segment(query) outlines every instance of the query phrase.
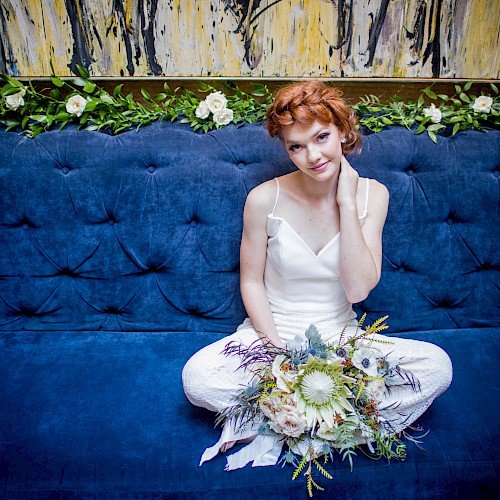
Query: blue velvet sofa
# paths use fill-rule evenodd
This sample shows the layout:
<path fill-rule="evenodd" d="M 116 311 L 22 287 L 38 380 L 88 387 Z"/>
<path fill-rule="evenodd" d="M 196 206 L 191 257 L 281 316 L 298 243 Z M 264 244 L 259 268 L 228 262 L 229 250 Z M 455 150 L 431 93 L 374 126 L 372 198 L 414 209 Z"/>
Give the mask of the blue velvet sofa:
<path fill-rule="evenodd" d="M 0 494 L 1 499 L 261 499 L 306 499 L 307 494 L 303 478 L 291 481 L 292 467 L 264 467 L 225 472 L 223 455 L 199 468 L 200 453 L 219 438 L 212 413 L 189 405 L 181 386 L 181 369 L 193 352 L 233 331 L 246 315 L 239 294 L 239 245 L 245 196 L 255 185 L 294 168 L 278 142 L 269 138 L 262 125 L 231 126 L 203 135 L 177 123 L 158 123 L 116 136 L 67 128 L 24 140 L 15 133 L 0 131 Z M 362 154 L 349 157 L 361 174 L 385 182 L 392 196 L 384 237 L 383 279 L 357 310 L 373 320 L 389 313 L 390 334 L 429 341 L 446 349 L 454 364 L 454 383 L 417 422 L 427 431 L 422 450 L 410 442 L 405 462 L 372 461 L 359 453 L 353 471 L 340 458 L 328 467 L 334 480 L 316 479 L 327 490 L 315 493 L 315 498 L 358 499 L 496 499 L 500 492 L 500 398 L 498 369 L 500 358 L 500 270 L 499 217 L 500 131 L 462 133 L 433 142 L 427 137 L 394 126 L 378 134 L 365 134 Z"/>

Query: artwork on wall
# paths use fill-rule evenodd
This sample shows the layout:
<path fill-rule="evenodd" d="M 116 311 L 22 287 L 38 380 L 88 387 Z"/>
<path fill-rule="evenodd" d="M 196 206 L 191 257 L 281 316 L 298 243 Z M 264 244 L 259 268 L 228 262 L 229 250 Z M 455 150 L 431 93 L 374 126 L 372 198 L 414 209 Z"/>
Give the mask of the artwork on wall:
<path fill-rule="evenodd" d="M 498 0 L 140 0 L 0 0 L 0 72 L 18 76 L 38 77 L 51 75 L 51 62 L 55 73 L 62 76 L 75 74 L 77 64 L 87 67 L 93 76 L 126 77 L 130 76 L 287 78 L 308 77 L 392 77 L 496 79 L 500 73 L 498 50 L 499 42 L 500 9 Z"/>

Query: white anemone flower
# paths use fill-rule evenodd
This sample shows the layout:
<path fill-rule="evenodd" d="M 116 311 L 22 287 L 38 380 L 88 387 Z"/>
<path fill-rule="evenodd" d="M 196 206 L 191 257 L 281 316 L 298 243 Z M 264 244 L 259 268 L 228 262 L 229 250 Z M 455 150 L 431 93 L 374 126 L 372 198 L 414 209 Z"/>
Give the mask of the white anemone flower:
<path fill-rule="evenodd" d="M 364 347 L 362 347 L 356 350 L 352 358 L 352 362 L 355 367 L 363 371 L 367 375 L 373 377 L 377 377 L 378 373 L 377 361 L 374 350 Z"/>

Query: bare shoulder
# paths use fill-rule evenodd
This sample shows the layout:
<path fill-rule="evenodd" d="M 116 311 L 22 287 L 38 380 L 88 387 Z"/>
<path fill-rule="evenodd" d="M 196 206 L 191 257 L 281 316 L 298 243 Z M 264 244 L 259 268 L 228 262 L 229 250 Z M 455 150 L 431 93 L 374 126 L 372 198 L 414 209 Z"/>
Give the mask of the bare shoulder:
<path fill-rule="evenodd" d="M 388 202 L 389 198 L 389 192 L 386 186 L 380 182 L 374 179 L 369 179 L 370 189 L 369 195 L 380 202 L 384 201 Z"/>
<path fill-rule="evenodd" d="M 369 185 L 368 200 L 368 215 L 377 215 L 384 219 L 387 213 L 389 201 L 389 192 L 386 186 L 377 180 L 369 178 L 368 181 Z M 363 187 L 361 195 L 365 199 L 367 186 L 366 180 L 358 184 Z"/>
<path fill-rule="evenodd" d="M 276 180 L 272 179 L 257 186 L 251 190 L 247 197 L 245 207 L 245 211 L 257 215 L 267 215 L 272 212 L 274 204 L 276 198 L 277 186 Z"/>
<path fill-rule="evenodd" d="M 364 178 L 360 177 L 358 184 L 358 194 L 359 198 L 364 200 L 366 196 L 366 190 L 369 189 L 368 197 L 369 201 L 377 200 L 380 201 L 389 199 L 389 192 L 385 185 L 378 181 L 372 178 Z"/>

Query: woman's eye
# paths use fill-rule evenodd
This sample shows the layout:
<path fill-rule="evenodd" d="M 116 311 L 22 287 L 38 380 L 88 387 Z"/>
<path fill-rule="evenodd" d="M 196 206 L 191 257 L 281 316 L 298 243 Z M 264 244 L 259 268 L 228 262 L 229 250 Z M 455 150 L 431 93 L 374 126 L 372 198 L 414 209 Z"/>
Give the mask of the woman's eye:
<path fill-rule="evenodd" d="M 298 151 L 298 150 L 300 147 L 300 145 L 295 144 L 288 147 L 289 151 L 294 152 Z"/>
<path fill-rule="evenodd" d="M 328 139 L 328 138 L 330 135 L 330 133 L 326 132 L 324 133 L 323 133 L 318 136 L 318 140 L 320 141 L 324 141 L 324 140 Z"/>

